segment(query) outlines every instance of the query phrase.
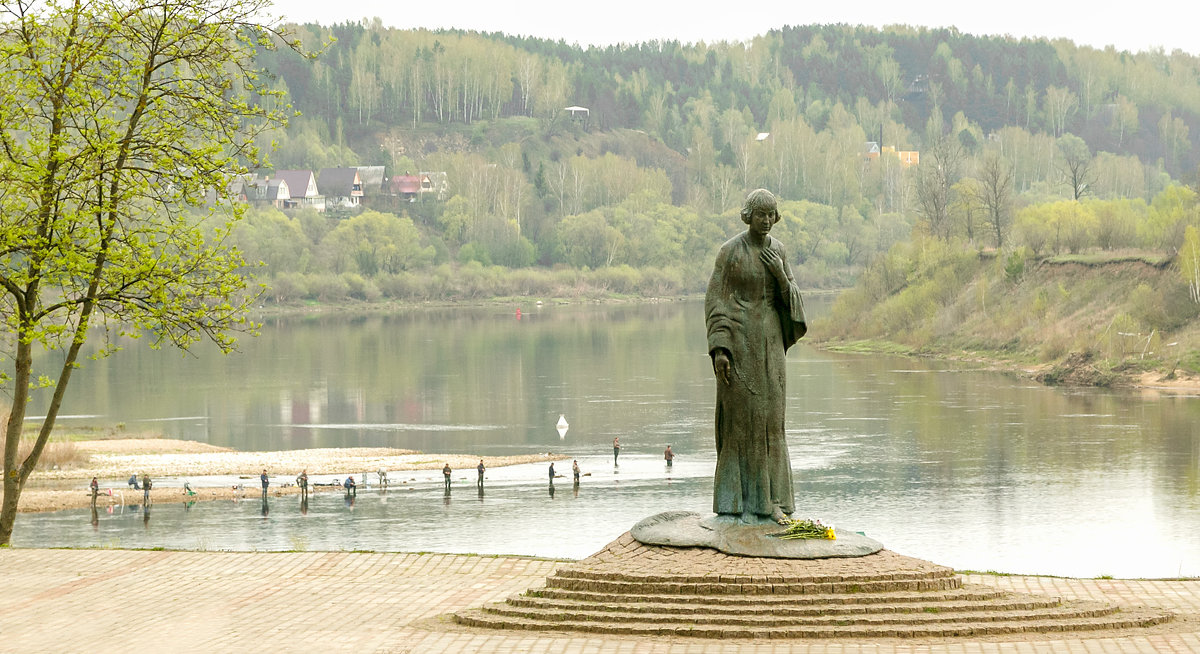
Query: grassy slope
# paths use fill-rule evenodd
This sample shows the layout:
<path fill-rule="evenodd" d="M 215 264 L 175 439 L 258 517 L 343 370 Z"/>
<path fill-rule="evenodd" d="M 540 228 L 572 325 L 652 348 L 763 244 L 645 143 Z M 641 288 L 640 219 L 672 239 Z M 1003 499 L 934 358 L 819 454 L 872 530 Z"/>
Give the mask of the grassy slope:
<path fill-rule="evenodd" d="M 1190 300 L 1178 272 L 1162 258 L 1126 254 L 1026 261 L 1022 272 L 1014 275 L 1009 261 L 972 252 L 957 253 L 927 244 L 932 253 L 915 246 L 890 277 L 898 282 L 876 284 L 874 294 L 868 290 L 871 284 L 861 284 L 839 300 L 831 317 L 814 326 L 813 332 L 829 348 L 903 351 L 922 355 L 991 359 L 1016 367 L 1040 370 L 1040 378 L 1048 383 L 1116 384 L 1131 380 L 1150 370 L 1161 374 L 1200 373 L 1200 307 Z"/>

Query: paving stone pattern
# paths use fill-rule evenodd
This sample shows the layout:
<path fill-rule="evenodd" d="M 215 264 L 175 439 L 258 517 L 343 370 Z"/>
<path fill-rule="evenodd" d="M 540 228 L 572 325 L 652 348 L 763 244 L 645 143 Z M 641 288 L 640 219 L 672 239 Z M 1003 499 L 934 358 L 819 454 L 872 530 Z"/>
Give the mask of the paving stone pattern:
<path fill-rule="evenodd" d="M 467 628 L 455 625 L 446 615 L 493 603 L 544 583 L 556 570 L 574 568 L 578 563 L 524 558 L 402 553 L 309 552 L 259 553 L 93 550 L 0 549 L 0 653 L 254 652 L 296 652 L 574 654 L 917 654 L 988 654 L 1200 652 L 1200 580 L 1088 580 L 1045 577 L 965 575 L 958 593 L 963 603 L 991 601 L 1003 593 L 1035 595 L 1170 610 L 1177 619 L 1161 626 L 1117 632 L 1105 631 L 943 639 L 705 639 L 670 636 L 637 636 L 558 631 L 521 631 Z M 703 571 L 683 557 L 673 560 L 671 571 Z M 842 607 L 854 612 L 872 603 L 860 601 Z"/>
<path fill-rule="evenodd" d="M 627 533 L 596 554 L 576 564 L 561 567 L 540 587 L 498 603 L 455 613 L 455 620 L 465 626 L 520 630 L 560 630 L 610 634 L 763 639 L 897 638 L 969 637 L 1032 632 L 1064 632 L 1147 627 L 1172 620 L 1173 613 L 1160 609 L 1122 608 L 1113 603 L 1017 593 L 978 586 L 963 587 L 962 580 L 951 568 L 885 551 L 858 558 L 784 559 L 732 556 L 707 548 L 681 548 L 642 544 Z"/>

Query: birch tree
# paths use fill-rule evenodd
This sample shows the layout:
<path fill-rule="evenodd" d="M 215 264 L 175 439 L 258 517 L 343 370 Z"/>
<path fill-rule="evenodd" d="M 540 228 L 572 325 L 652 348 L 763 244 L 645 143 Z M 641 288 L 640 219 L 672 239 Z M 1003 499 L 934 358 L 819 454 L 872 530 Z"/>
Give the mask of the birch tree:
<path fill-rule="evenodd" d="M 1195 226 L 1189 225 L 1185 231 L 1184 244 L 1180 251 L 1177 262 L 1180 271 L 1188 286 L 1190 298 L 1196 303 L 1200 303 L 1200 234 Z"/>

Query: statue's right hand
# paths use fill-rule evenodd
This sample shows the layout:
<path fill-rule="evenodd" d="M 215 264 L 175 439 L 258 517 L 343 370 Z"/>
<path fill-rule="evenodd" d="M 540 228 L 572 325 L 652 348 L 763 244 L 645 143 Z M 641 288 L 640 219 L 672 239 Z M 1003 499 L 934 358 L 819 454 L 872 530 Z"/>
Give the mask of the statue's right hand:
<path fill-rule="evenodd" d="M 731 363 L 728 353 L 722 349 L 718 349 L 713 356 L 713 367 L 715 375 L 718 381 L 727 385 L 731 382 L 730 377 Z"/>

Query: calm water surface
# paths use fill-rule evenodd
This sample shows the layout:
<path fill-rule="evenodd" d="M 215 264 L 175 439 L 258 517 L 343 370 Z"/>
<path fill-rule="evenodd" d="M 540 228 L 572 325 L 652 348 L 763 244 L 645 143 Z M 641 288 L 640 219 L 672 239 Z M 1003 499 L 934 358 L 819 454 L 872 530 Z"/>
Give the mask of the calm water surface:
<path fill-rule="evenodd" d="M 318 493 L 302 513 L 298 498 L 271 498 L 265 507 L 253 491 L 241 502 L 159 503 L 148 511 L 132 503 L 93 515 L 87 510 L 20 516 L 14 537 L 16 546 L 103 546 L 259 550 L 407 550 L 582 557 L 594 552 L 644 516 L 668 509 L 709 510 L 711 501 L 713 383 L 699 302 L 673 302 L 634 306 L 532 306 L 479 308 L 408 311 L 398 315 L 293 317 L 268 321 L 261 337 L 244 342 L 242 354 L 186 357 L 137 345 L 77 372 L 65 410 L 80 424 L 114 424 L 249 450 L 382 446 L 488 455 L 552 452 L 579 459 L 586 476 L 578 489 L 562 478 L 550 490 L 544 465 L 492 469 L 482 496 L 475 490 L 473 470 L 457 473 L 452 494 L 444 497 L 439 472 L 393 473 L 391 490 L 363 489 L 351 504 L 336 492 Z M 835 355 L 799 345 L 789 353 L 789 443 L 796 482 L 798 514 L 869 534 L 895 551 L 963 569 L 1083 576 L 1199 576 L 1200 561 L 1200 398 L 1129 392 L 1053 389 L 965 366 L 878 356 Z M 670 472 L 660 458 L 667 442 L 678 455 Z M 620 467 L 612 465 L 612 437 L 622 438 Z M 564 439 L 553 428 L 561 413 L 571 424 Z M 278 470 L 277 484 L 297 472 Z"/>

